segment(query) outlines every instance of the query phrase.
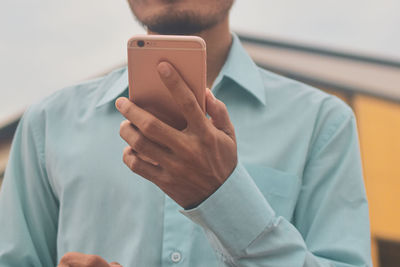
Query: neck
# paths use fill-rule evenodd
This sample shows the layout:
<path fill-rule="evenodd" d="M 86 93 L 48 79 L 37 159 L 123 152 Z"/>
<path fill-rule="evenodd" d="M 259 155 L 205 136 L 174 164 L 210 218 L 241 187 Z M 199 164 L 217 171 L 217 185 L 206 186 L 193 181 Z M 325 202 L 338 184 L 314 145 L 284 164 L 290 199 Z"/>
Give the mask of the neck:
<path fill-rule="evenodd" d="M 227 16 L 222 22 L 212 28 L 198 34 L 201 37 L 205 40 L 207 47 L 207 87 L 211 89 L 213 84 L 225 62 L 229 52 L 232 41 L 232 38 L 229 27 L 229 20 Z"/>
<path fill-rule="evenodd" d="M 224 64 L 229 52 L 232 41 L 232 39 L 229 27 L 229 19 L 226 15 L 225 19 L 218 24 L 211 28 L 195 35 L 202 37 L 205 41 L 207 46 L 207 87 L 211 89 L 214 82 Z M 148 34 L 156 34 L 149 31 Z"/>

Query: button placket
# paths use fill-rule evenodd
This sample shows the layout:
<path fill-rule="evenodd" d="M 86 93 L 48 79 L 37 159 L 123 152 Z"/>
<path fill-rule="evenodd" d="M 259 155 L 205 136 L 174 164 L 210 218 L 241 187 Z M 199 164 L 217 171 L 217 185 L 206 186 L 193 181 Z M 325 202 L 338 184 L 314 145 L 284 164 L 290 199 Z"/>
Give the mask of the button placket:
<path fill-rule="evenodd" d="M 162 258 L 163 262 L 162 266 L 169 266 L 177 264 L 185 266 L 185 261 L 187 265 L 187 259 L 185 259 L 188 255 L 185 256 L 185 249 L 190 246 L 187 245 L 187 236 L 189 236 L 192 231 L 192 222 L 178 211 L 182 209 L 174 200 L 167 196 L 165 198 L 163 232 Z"/>
<path fill-rule="evenodd" d="M 171 258 L 172 262 L 176 263 L 180 262 L 180 261 L 182 257 L 180 252 L 175 251 L 175 253 L 174 251 L 171 255 Z"/>

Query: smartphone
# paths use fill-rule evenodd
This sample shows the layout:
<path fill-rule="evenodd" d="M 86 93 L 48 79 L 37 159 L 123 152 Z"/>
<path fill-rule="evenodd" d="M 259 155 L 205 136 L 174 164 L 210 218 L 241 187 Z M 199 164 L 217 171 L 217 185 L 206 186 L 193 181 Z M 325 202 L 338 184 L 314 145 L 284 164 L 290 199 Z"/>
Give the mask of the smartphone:
<path fill-rule="evenodd" d="M 202 38 L 195 36 L 152 35 L 151 35 L 136 35 L 129 39 L 127 48 L 128 60 L 129 86 L 129 97 L 135 104 L 151 113 L 165 123 L 179 130 L 186 128 L 186 121 L 169 91 L 165 86 L 159 76 L 157 69 L 157 65 L 162 61 L 166 61 L 174 66 L 192 91 L 201 109 L 205 112 L 206 69 L 206 46 L 205 42 Z"/>

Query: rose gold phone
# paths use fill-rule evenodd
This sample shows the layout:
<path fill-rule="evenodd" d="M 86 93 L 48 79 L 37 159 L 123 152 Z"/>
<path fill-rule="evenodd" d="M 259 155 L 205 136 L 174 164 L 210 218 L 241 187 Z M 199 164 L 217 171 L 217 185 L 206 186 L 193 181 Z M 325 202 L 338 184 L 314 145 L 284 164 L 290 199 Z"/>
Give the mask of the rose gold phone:
<path fill-rule="evenodd" d="M 148 111 L 164 122 L 177 129 L 181 130 L 186 127 L 186 121 L 167 88 L 163 84 L 156 68 L 161 61 L 167 61 L 173 65 L 184 79 L 195 96 L 201 109 L 205 112 L 206 67 L 206 47 L 203 39 L 195 36 L 148 35 L 138 35 L 131 38 L 128 42 L 128 62 L 129 84 L 129 99 L 142 108 Z"/>

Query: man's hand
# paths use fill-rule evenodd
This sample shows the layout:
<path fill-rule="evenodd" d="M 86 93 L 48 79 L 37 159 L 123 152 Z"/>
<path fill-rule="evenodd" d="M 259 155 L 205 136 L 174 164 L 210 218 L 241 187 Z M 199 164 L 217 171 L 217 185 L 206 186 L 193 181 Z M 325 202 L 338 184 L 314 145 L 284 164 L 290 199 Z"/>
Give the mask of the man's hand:
<path fill-rule="evenodd" d="M 70 253 L 66 253 L 61 259 L 60 262 L 57 267 L 115 267 L 113 266 L 118 267 L 118 266 L 122 267 L 119 263 L 115 262 L 108 264 L 104 259 L 99 256 L 95 255 L 89 255 L 76 252 L 68 252 Z"/>
<path fill-rule="evenodd" d="M 206 95 L 206 110 L 212 119 L 207 118 L 197 102 L 194 95 L 182 78 L 172 65 L 166 62 L 161 62 L 158 66 L 158 71 L 162 80 L 172 95 L 187 121 L 187 128 L 182 131 L 177 130 L 164 123 L 149 113 L 125 98 L 119 98 L 116 102 L 117 108 L 127 120 L 121 123 L 120 135 L 128 144 L 123 153 L 123 159 L 125 163 L 131 170 L 154 183 L 181 206 L 185 208 L 195 207 L 207 198 L 221 186 L 234 169 L 237 163 L 237 149 L 234 128 L 231 122 L 225 105 L 214 97 L 208 88 Z"/>

